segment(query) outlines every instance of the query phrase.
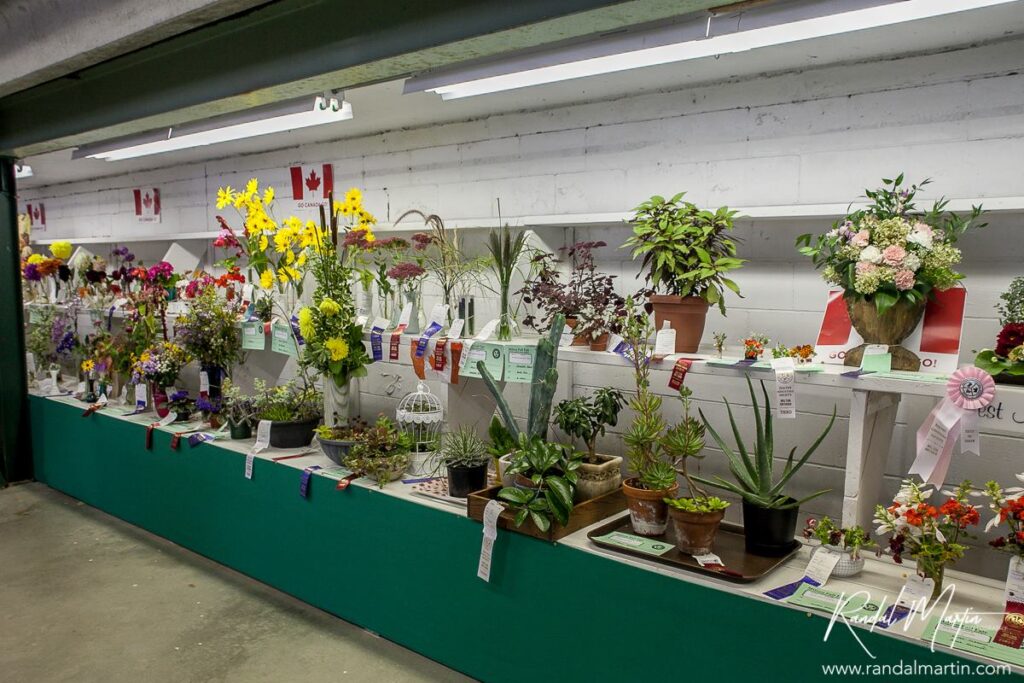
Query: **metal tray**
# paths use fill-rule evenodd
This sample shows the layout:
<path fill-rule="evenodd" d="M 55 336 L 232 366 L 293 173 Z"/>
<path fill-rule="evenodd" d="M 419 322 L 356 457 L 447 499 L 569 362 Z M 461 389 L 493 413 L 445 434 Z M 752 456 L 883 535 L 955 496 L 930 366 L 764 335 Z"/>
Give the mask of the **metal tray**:
<path fill-rule="evenodd" d="M 588 537 L 594 544 L 611 551 L 645 559 L 668 566 L 719 577 L 730 581 L 744 583 L 754 581 L 766 575 L 784 563 L 799 550 L 801 543 L 794 539 L 792 548 L 782 556 L 768 557 L 751 554 L 746 551 L 742 526 L 722 523 L 716 536 L 712 552 L 720 558 L 725 566 L 721 568 L 703 567 L 690 555 L 681 552 L 676 548 L 674 526 L 670 521 L 665 534 L 657 537 L 641 537 L 633 534 L 628 514 L 616 518 L 588 533 Z M 637 538 L 663 543 L 670 548 L 667 552 L 658 555 L 617 545 L 600 538 L 616 531 Z"/>

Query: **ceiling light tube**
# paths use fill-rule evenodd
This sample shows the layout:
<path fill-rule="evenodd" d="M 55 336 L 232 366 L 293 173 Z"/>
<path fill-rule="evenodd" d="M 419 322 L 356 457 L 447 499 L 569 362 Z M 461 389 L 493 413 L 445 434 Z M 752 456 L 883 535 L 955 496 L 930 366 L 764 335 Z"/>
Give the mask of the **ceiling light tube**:
<path fill-rule="evenodd" d="M 774 45 L 779 45 L 880 27 L 1020 1 L 1016 0 L 901 0 L 896 2 L 848 11 L 844 11 L 719 35 L 656 46 L 492 75 L 442 82 L 442 77 L 428 75 L 407 87 L 406 92 L 418 90 L 437 93 L 445 100 L 456 99 L 604 74 L 701 58 L 741 52 Z"/>
<path fill-rule="evenodd" d="M 83 146 L 73 152 L 72 159 L 91 158 L 113 161 L 127 159 L 265 135 L 274 133 L 349 120 L 353 118 L 352 104 L 334 97 L 317 96 L 311 108 L 309 98 L 260 108 L 176 127 Z"/>

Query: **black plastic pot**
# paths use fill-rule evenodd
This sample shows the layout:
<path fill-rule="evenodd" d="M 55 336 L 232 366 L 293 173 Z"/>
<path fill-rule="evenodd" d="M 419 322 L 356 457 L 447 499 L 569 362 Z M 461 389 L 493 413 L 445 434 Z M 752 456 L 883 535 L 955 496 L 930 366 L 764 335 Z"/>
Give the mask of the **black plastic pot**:
<path fill-rule="evenodd" d="M 230 439 L 239 440 L 251 438 L 252 434 L 252 429 L 251 424 L 247 421 L 237 424 L 229 420 Z"/>
<path fill-rule="evenodd" d="M 488 466 L 486 462 L 477 466 L 469 467 L 447 467 L 449 495 L 458 498 L 465 498 L 471 493 L 486 488 Z"/>
<path fill-rule="evenodd" d="M 750 553 L 763 556 L 775 557 L 784 555 L 789 552 L 798 541 L 795 540 L 798 511 L 797 507 L 785 509 L 769 509 L 754 505 L 743 499 L 742 503 L 745 543 L 746 550 Z"/>
<path fill-rule="evenodd" d="M 277 448 L 298 448 L 310 445 L 314 432 L 320 421 L 319 417 L 307 420 L 283 422 L 279 421 L 271 422 L 270 433 L 270 446 Z"/>

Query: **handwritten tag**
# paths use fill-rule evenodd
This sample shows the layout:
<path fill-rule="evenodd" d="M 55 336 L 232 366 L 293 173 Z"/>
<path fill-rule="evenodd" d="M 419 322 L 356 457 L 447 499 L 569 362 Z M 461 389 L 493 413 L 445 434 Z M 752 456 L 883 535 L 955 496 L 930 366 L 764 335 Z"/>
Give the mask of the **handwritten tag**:
<path fill-rule="evenodd" d="M 255 454 L 251 452 L 246 455 L 244 475 L 246 479 L 252 479 L 254 466 Z"/>
<path fill-rule="evenodd" d="M 831 575 L 835 568 L 841 558 L 841 554 L 835 552 L 824 547 L 820 547 L 813 553 L 804 573 L 806 578 L 811 579 L 818 586 L 823 586 Z"/>
<path fill-rule="evenodd" d="M 483 536 L 477 576 L 485 582 L 489 582 L 492 563 L 493 546 L 497 536 L 497 521 L 504 508 L 498 500 L 490 500 L 485 508 L 483 515 Z"/>
<path fill-rule="evenodd" d="M 930 599 L 934 586 L 934 580 L 914 573 L 910 575 L 904 585 L 897 603 L 909 607 L 916 605 L 926 605 Z"/>
<path fill-rule="evenodd" d="M 793 357 L 773 358 L 771 364 L 775 374 L 776 401 L 777 417 L 787 419 L 796 419 L 795 397 L 796 377 L 795 363 Z"/>
<path fill-rule="evenodd" d="M 498 324 L 498 320 L 495 319 L 487 322 L 480 331 L 474 338 L 476 341 L 483 341 L 489 339 L 494 333 Z"/>
<path fill-rule="evenodd" d="M 271 424 L 272 424 L 270 420 L 260 420 L 257 427 L 256 441 L 252 449 L 252 453 L 259 453 L 264 450 L 269 446 L 270 438 Z"/>
<path fill-rule="evenodd" d="M 162 418 L 157 424 L 162 427 L 166 427 L 175 421 L 177 417 L 177 415 L 174 411 L 170 411 L 167 415 Z"/>
<path fill-rule="evenodd" d="M 657 332 L 653 356 L 662 358 L 675 352 L 676 330 L 672 329 L 669 320 L 664 320 L 662 329 Z"/>
<path fill-rule="evenodd" d="M 199 392 L 201 396 L 208 396 L 210 387 L 209 376 L 206 371 L 200 371 L 199 376 Z"/>
<path fill-rule="evenodd" d="M 460 339 L 464 326 L 465 320 L 460 318 L 454 320 L 449 329 L 448 335 L 447 336 L 452 339 Z"/>
<path fill-rule="evenodd" d="M 411 319 L 412 307 L 412 302 L 407 302 L 403 307 L 400 314 L 397 329 L 402 330 L 408 327 Z"/>
<path fill-rule="evenodd" d="M 138 408 L 144 408 L 147 404 L 147 390 L 145 384 L 136 384 L 134 391 L 135 403 Z"/>
<path fill-rule="evenodd" d="M 720 557 L 713 553 L 708 553 L 701 555 L 693 555 L 693 559 L 696 560 L 701 567 L 714 566 L 724 566 L 724 564 L 720 558 Z"/>

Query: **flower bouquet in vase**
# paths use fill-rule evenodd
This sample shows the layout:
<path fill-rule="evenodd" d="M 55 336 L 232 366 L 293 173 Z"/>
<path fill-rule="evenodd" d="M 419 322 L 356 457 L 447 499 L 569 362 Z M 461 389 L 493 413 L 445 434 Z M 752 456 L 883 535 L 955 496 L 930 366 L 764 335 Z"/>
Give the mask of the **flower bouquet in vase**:
<path fill-rule="evenodd" d="M 815 239 L 808 233 L 797 238 L 800 253 L 810 257 L 828 283 L 842 288 L 852 325 L 864 340 L 863 344 L 848 351 L 843 362 L 848 366 L 860 366 L 867 345 L 886 344 L 892 356 L 892 370 L 915 371 L 920 368 L 920 358 L 900 345 L 915 329 L 922 318 L 926 304 L 936 290 L 945 290 L 957 284 L 964 277 L 953 269 L 961 261 L 961 251 L 954 246 L 981 214 L 981 206 L 974 206 L 967 217 L 944 210 L 948 201 L 940 198 L 928 212 L 918 212 L 914 204 L 915 195 L 929 180 L 905 188 L 902 173 L 894 179 L 883 179 L 883 188 L 865 191 L 870 205 L 848 215 L 836 223 L 831 230 Z"/>

